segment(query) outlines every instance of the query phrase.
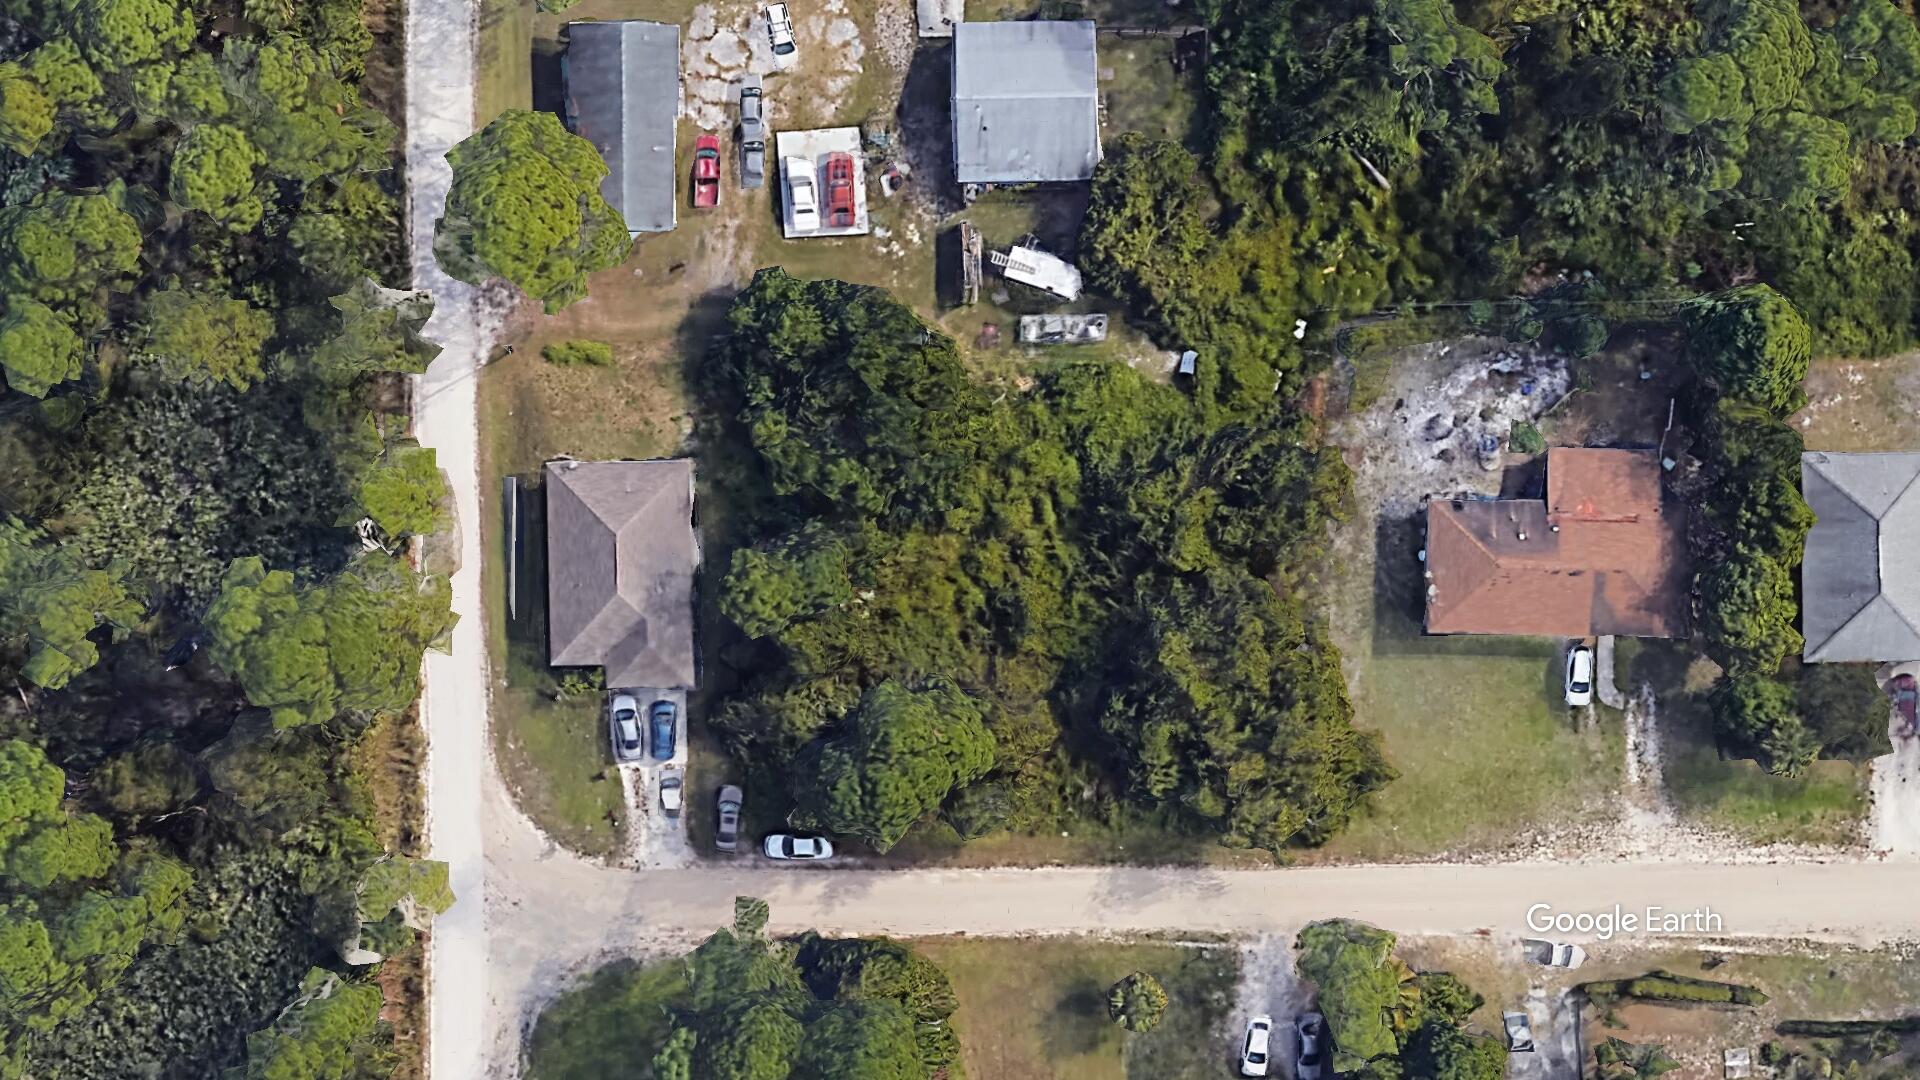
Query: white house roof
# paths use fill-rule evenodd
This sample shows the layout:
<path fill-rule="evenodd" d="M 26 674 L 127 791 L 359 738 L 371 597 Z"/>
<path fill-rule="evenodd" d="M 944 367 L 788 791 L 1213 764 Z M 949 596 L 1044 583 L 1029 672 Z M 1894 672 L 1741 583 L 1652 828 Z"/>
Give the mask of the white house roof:
<path fill-rule="evenodd" d="M 956 178 L 960 183 L 1020 183 L 1086 180 L 1100 159 L 1095 23 L 1088 21 L 1021 21 L 1017 22 L 963 22 L 954 27 L 953 119 Z"/>

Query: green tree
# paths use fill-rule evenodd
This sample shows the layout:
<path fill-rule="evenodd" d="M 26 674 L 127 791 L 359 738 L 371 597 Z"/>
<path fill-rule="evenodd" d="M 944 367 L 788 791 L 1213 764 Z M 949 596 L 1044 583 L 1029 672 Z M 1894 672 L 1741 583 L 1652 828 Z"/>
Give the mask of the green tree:
<path fill-rule="evenodd" d="M 1875 673 L 1875 664 L 1817 663 L 1801 667 L 1797 686 L 1798 710 L 1820 742 L 1822 756 L 1864 762 L 1893 751 L 1889 736 L 1889 700 Z"/>
<path fill-rule="evenodd" d="M 1771 556 L 1740 545 L 1700 577 L 1702 628 L 1709 654 L 1731 673 L 1770 675 L 1778 671 L 1783 658 L 1800 650 L 1805 643 L 1795 625 L 1798 619 L 1791 573 Z"/>
<path fill-rule="evenodd" d="M 380 1063 L 391 1069 L 391 1053 L 376 1043 L 383 995 L 376 984 L 346 982 L 333 973 L 315 968 L 303 982 L 299 998 L 276 1018 L 271 1027 L 248 1036 L 246 1065 L 229 1073 L 233 1080 L 342 1080 L 363 1074 L 360 1069 Z"/>
<path fill-rule="evenodd" d="M 0 319 L 0 370 L 4 370 L 8 388 L 41 399 L 58 384 L 78 379 L 84 371 L 87 352 L 84 342 L 58 313 L 30 297 L 18 295 L 7 298 L 5 317 Z"/>
<path fill-rule="evenodd" d="M 1743 127 L 1752 119 L 1753 107 L 1747 100 L 1745 75 L 1731 57 L 1725 54 L 1709 54 L 1679 60 L 1660 85 L 1660 97 L 1664 108 L 1663 119 L 1668 130 L 1678 134 L 1687 134 L 1712 123 L 1726 122 Z"/>
<path fill-rule="evenodd" d="M 343 709 L 378 712 L 402 709 L 416 696 L 421 652 L 442 642 L 454 623 L 445 579 L 419 577 L 396 559 L 377 555 L 364 558 L 330 584 L 301 589 L 288 571 L 267 571 L 259 558 L 235 559 L 206 617 L 212 661 L 236 679 L 254 705 L 269 709 L 276 727 L 324 722 Z"/>
<path fill-rule="evenodd" d="M 988 706 L 945 681 L 933 681 L 915 690 L 891 679 L 866 692 L 835 735 L 803 751 L 797 782 L 795 819 L 838 834 L 857 836 L 883 852 L 893 846 L 915 822 L 938 807 L 951 793 L 986 774 L 994 766 L 995 740 L 987 725 Z"/>
<path fill-rule="evenodd" d="M 269 174 L 308 184 L 322 178 L 386 168 L 394 131 L 390 121 L 361 102 L 354 87 L 340 79 L 336 67 L 307 42 L 284 32 L 260 38 L 229 38 L 218 63 L 237 109 L 235 118 L 265 158 L 263 168 Z"/>
<path fill-rule="evenodd" d="M 1840 122 L 1805 112 L 1784 112 L 1760 120 L 1756 125 L 1745 167 L 1746 189 L 1757 199 L 1776 200 L 1789 207 L 1827 205 L 1844 193 L 1851 179 L 1852 161 L 1848 131 Z"/>
<path fill-rule="evenodd" d="M 919 1058 L 913 1024 L 903 1009 L 891 1001 L 859 1001 L 834 1004 L 806 1027 L 791 1074 L 817 1080 L 922 1080 L 930 1074 Z"/>
<path fill-rule="evenodd" d="M 1779 417 L 1796 411 L 1806 401 L 1802 387 L 1812 355 L 1812 333 L 1805 320 L 1788 299 L 1766 284 L 1751 284 L 1702 297 L 1688 304 L 1686 319 L 1689 332 L 1688 349 L 1694 364 L 1714 381 L 1723 394 L 1768 409 Z"/>
<path fill-rule="evenodd" d="M 153 293 L 147 298 L 143 320 L 145 332 L 137 353 L 140 359 L 158 364 L 173 377 L 199 382 L 218 381 L 243 392 L 263 374 L 263 352 L 274 331 L 273 315 L 244 301 L 202 289 L 173 288 Z"/>
<path fill-rule="evenodd" d="M 693 1068 L 698 1035 L 692 1028 L 674 1028 L 650 1062 L 655 1080 L 694 1080 Z"/>
<path fill-rule="evenodd" d="M 501 276 L 555 312 L 584 296 L 587 274 L 619 264 L 631 244 L 622 216 L 601 197 L 599 185 L 608 168 L 590 142 L 566 131 L 553 114 L 510 109 L 447 153 L 454 175 L 445 215 L 436 224 L 436 254 L 443 268 L 457 279 L 478 283 Z"/>
<path fill-rule="evenodd" d="M 76 42 L 95 69 L 127 78 L 142 65 L 158 63 L 184 53 L 192 44 L 197 33 L 193 12 L 176 0 L 75 0 L 72 6 Z"/>
<path fill-rule="evenodd" d="M 1157 1027 L 1169 1004 L 1168 994 L 1157 978 L 1147 972 L 1135 971 L 1109 988 L 1107 996 L 1108 1013 L 1111 1021 L 1132 1032 L 1145 1032 Z"/>
<path fill-rule="evenodd" d="M 266 163 L 266 155 L 256 148 L 241 128 L 225 124 L 203 124 L 192 129 L 177 145 L 171 167 L 171 193 L 173 200 L 186 209 L 205 212 L 237 233 L 249 232 L 259 223 L 265 208 L 259 193 L 257 170 Z"/>
<path fill-rule="evenodd" d="M 415 446 L 396 446 L 389 449 L 380 461 L 362 475 L 358 487 L 358 504 L 386 536 L 396 538 L 435 532 L 444 518 L 448 490 L 437 464 L 434 450 Z"/>
<path fill-rule="evenodd" d="M 329 299 L 328 304 L 337 312 L 313 355 L 313 367 L 323 378 L 340 383 L 374 372 L 423 373 L 441 348 L 420 335 L 433 310 L 433 299 L 429 293 L 384 289 L 369 278 L 361 277 L 348 290 Z"/>
<path fill-rule="evenodd" d="M 142 241 L 136 223 L 106 196 L 49 193 L 28 204 L 0 210 L 0 282 L 8 296 L 23 295 L 49 305 L 69 305 L 89 301 L 97 289 L 111 284 L 137 267 Z"/>
<path fill-rule="evenodd" d="M 1723 749 L 1735 755 L 1755 757 L 1769 773 L 1790 777 L 1798 776 L 1815 760 L 1820 747 L 1797 711 L 1793 687 L 1778 678 L 1762 674 L 1738 674 L 1719 680 L 1709 698 L 1717 737 Z"/>
<path fill-rule="evenodd" d="M 1416 1034 L 1407 1052 L 1407 1075 L 1440 1080 L 1500 1080 L 1507 1075 L 1508 1053 L 1506 1048 L 1491 1037 L 1469 1035 L 1452 1025 L 1436 1025 L 1421 1028 Z"/>
<path fill-rule="evenodd" d="M 1199 582 L 1169 581 L 1142 595 L 1136 621 L 1124 635 L 1132 646 L 1117 659 L 1101 725 L 1122 757 L 1138 794 L 1222 833 L 1226 844 L 1280 850 L 1291 843 L 1323 843 L 1355 813 L 1369 794 L 1394 776 L 1376 738 L 1350 727 L 1351 709 L 1335 652 L 1317 639 L 1297 601 L 1282 602 L 1270 585 L 1239 568 L 1222 568 Z"/>
<path fill-rule="evenodd" d="M 1392 955 L 1396 939 L 1392 933 L 1347 920 L 1333 920 L 1307 925 L 1296 939 L 1296 965 L 1300 975 L 1320 987 L 1319 1005 L 1326 1018 L 1334 1050 L 1332 1063 L 1335 1073 L 1357 1072 L 1369 1062 L 1396 1057 L 1400 1048 L 1399 1033 L 1408 1030 L 1418 1010 L 1420 992 L 1412 970 Z"/>
<path fill-rule="evenodd" d="M 99 651 L 91 636 L 103 625 L 119 635 L 139 621 L 144 608 L 129 596 L 116 571 L 89 568 L 69 545 L 50 543 L 40 531 L 12 518 L 0 520 L 0 637 L 25 641 L 30 652 L 19 674 L 45 689 L 58 689 L 99 661 Z"/>
<path fill-rule="evenodd" d="M 57 104 L 20 62 L 9 61 L 0 65 L 0 145 L 20 155 L 31 156 L 51 131 L 55 120 Z"/>
<path fill-rule="evenodd" d="M 843 539 L 814 524 L 760 548 L 741 548 L 734 551 L 731 567 L 724 581 L 720 599 L 720 610 L 750 637 L 765 637 L 800 619 L 852 601 L 853 595 L 847 576 L 851 552 Z"/>

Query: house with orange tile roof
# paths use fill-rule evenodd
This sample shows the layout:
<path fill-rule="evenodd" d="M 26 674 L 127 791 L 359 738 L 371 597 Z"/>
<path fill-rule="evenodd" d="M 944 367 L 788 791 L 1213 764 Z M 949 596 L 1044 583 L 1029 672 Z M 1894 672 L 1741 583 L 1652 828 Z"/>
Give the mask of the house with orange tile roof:
<path fill-rule="evenodd" d="M 1658 454 L 1650 450 L 1556 447 L 1549 450 L 1545 499 L 1429 499 L 1426 506 L 1425 627 L 1430 634 L 1493 634 L 1579 638 L 1602 635 L 1659 638 L 1681 637 L 1687 633 L 1690 585 L 1683 510 L 1666 499 Z"/>

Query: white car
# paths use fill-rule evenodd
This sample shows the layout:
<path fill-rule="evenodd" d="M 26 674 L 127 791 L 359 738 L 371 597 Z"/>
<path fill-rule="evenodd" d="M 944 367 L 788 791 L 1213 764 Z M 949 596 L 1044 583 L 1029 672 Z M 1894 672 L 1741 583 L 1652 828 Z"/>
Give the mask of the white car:
<path fill-rule="evenodd" d="M 1535 1051 L 1535 1045 L 1528 1015 L 1522 1012 L 1508 1012 L 1503 1014 L 1503 1023 L 1510 1053 L 1531 1053 Z"/>
<path fill-rule="evenodd" d="M 782 58 L 790 57 L 797 49 L 793 31 L 793 27 L 787 4 L 783 3 L 775 3 L 768 6 L 765 13 L 767 21 L 770 44 L 775 55 Z"/>
<path fill-rule="evenodd" d="M 641 723 L 636 699 L 629 694 L 615 694 L 609 702 L 609 734 L 613 755 L 617 762 L 639 761 L 643 756 Z"/>
<path fill-rule="evenodd" d="M 1244 1077 L 1268 1077 L 1270 1065 L 1270 1046 L 1273 1021 L 1271 1016 L 1261 1015 L 1251 1019 L 1247 1026 L 1245 1040 L 1240 1058 L 1240 1075 Z"/>
<path fill-rule="evenodd" d="M 835 851 L 830 841 L 824 838 L 790 834 L 774 834 L 766 837 L 763 843 L 763 853 L 768 858 L 786 861 L 813 861 L 830 859 Z"/>
<path fill-rule="evenodd" d="M 1591 705 L 1593 699 L 1594 653 L 1586 644 L 1577 644 L 1568 651 L 1565 681 L 1565 701 L 1569 707 L 1585 707 Z"/>
<path fill-rule="evenodd" d="M 662 770 L 659 787 L 659 796 L 662 809 L 668 817 L 678 817 L 682 809 L 684 790 L 684 776 L 678 768 L 669 767 Z"/>
<path fill-rule="evenodd" d="M 817 231 L 821 226 L 815 170 L 811 161 L 801 157 L 788 157 L 783 159 L 783 170 L 786 177 L 788 196 L 788 206 L 793 226 L 797 231 Z"/>
<path fill-rule="evenodd" d="M 1580 967 L 1586 959 L 1586 953 L 1580 946 L 1541 939 L 1522 939 L 1522 945 L 1528 961 L 1541 966 L 1571 969 Z"/>

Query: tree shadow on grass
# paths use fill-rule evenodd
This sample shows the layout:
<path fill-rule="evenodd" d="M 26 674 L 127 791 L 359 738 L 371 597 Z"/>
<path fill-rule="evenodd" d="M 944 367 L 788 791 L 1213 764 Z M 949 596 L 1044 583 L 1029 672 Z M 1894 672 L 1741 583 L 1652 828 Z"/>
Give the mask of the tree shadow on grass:
<path fill-rule="evenodd" d="M 1106 988 L 1089 979 L 1082 979 L 1071 986 L 1054 1004 L 1047 1018 L 1044 1048 L 1049 1060 L 1057 1060 L 1090 1054 L 1098 1050 L 1107 1038 L 1112 1025 L 1107 1015 L 1105 996 Z"/>

